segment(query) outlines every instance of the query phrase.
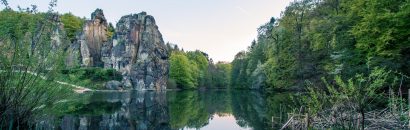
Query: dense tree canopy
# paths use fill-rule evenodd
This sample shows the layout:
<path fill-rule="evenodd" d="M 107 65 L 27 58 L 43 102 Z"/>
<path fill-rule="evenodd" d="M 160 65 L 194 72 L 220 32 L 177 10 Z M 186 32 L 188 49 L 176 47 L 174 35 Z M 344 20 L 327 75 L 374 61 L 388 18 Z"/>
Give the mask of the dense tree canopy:
<path fill-rule="evenodd" d="M 181 52 L 173 52 L 170 58 L 170 65 L 171 63 L 170 70 L 170 76 L 171 80 L 175 80 L 177 86 L 182 88 L 185 89 L 192 89 L 196 87 L 196 79 L 194 79 L 194 75 L 195 76 L 193 72 L 196 68 L 192 67 L 185 53 Z"/>
<path fill-rule="evenodd" d="M 252 77 L 259 63 L 264 71 L 259 71 L 266 77 L 265 88 L 282 89 L 297 89 L 304 85 L 304 81 L 321 82 L 320 77 L 331 77 L 335 75 L 341 75 L 344 77 L 351 77 L 358 73 L 369 73 L 372 68 L 377 67 L 384 67 L 395 72 L 409 75 L 410 34 L 409 27 L 410 5 L 408 1 L 404 0 L 395 1 L 387 0 L 377 0 L 373 1 L 363 0 L 325 0 L 321 1 L 309 0 L 301 0 L 291 3 L 282 14 L 280 18 L 273 18 L 267 23 L 261 26 L 258 30 L 258 39 L 251 44 L 247 51 L 238 53 L 232 63 L 232 86 L 239 88 L 251 88 L 255 79 Z"/>
<path fill-rule="evenodd" d="M 192 89 L 207 88 L 228 88 L 230 84 L 230 75 L 231 67 L 229 63 L 221 62 L 214 64 L 212 59 L 210 59 L 206 53 L 198 50 L 194 51 L 183 52 L 183 49 L 179 50 L 178 46 L 167 43 L 168 50 L 172 51 L 171 52 L 170 63 L 170 77 L 168 83 L 168 88 Z"/>

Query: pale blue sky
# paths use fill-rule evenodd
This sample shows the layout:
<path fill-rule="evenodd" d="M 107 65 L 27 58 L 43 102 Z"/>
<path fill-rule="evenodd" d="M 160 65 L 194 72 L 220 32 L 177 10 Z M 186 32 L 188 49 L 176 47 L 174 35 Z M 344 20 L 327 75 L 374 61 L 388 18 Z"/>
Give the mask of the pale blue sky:
<path fill-rule="evenodd" d="M 165 42 L 169 41 L 178 45 L 186 50 L 193 50 L 198 49 L 208 53 L 215 61 L 229 61 L 233 60 L 235 54 L 241 50 L 245 50 L 252 40 L 256 38 L 257 33 L 256 29 L 261 25 L 269 21 L 270 17 L 279 17 L 281 12 L 292 0 L 98 0 L 58 0 L 56 11 L 62 13 L 71 12 L 78 16 L 89 18 L 91 13 L 97 8 L 103 9 L 105 15 L 109 22 L 115 23 L 119 20 L 121 16 L 133 13 L 137 13 L 144 11 L 153 16 L 156 20 Z M 18 4 L 22 7 L 26 7 L 32 4 L 38 5 L 39 9 L 43 11 L 47 10 L 49 0 L 8 0 L 11 7 L 16 8 Z"/>

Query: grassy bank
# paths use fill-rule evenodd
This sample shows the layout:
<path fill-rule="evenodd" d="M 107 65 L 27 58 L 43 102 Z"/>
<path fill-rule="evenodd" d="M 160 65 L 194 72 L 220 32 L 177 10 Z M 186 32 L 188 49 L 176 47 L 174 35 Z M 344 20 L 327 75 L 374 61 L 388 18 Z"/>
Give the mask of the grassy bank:
<path fill-rule="evenodd" d="M 114 69 L 94 68 L 76 68 L 72 69 L 69 69 L 61 70 L 60 74 L 56 77 L 56 80 L 88 88 L 97 90 L 101 90 L 105 89 L 104 86 L 105 83 L 112 80 L 121 81 L 122 79 L 122 75 Z"/>

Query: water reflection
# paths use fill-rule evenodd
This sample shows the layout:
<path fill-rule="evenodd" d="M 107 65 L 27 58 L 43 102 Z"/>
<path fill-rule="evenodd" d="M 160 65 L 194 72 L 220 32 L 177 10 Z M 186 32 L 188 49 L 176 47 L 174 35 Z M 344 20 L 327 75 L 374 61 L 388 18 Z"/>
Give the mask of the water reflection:
<path fill-rule="evenodd" d="M 236 124 L 236 120 L 234 116 L 230 114 L 214 114 L 211 118 L 211 119 L 208 125 L 205 126 L 199 129 L 204 130 L 250 130 L 253 128 L 247 127 L 242 127 L 238 125 L 234 125 Z M 196 130 L 196 128 L 184 128 L 184 130 Z"/>
<path fill-rule="evenodd" d="M 272 116 L 285 115 L 286 111 L 283 110 L 286 105 L 282 107 L 276 107 L 289 102 L 289 94 L 275 94 L 275 96 L 266 96 L 258 92 L 252 91 L 234 91 L 214 90 L 212 91 L 190 91 L 144 92 L 139 91 L 123 92 L 96 92 L 82 98 L 81 102 L 73 103 L 67 103 L 66 111 L 61 114 L 55 114 L 54 116 L 38 121 L 37 128 L 42 129 L 82 130 L 105 129 L 126 129 L 149 130 L 189 129 L 222 129 L 226 130 L 231 129 L 253 129 L 257 130 L 272 129 L 273 125 L 271 120 Z"/>
<path fill-rule="evenodd" d="M 166 93 L 164 92 L 149 92 L 133 91 L 131 92 L 97 92 L 88 97 L 86 97 L 88 101 L 80 105 L 75 105 L 77 109 L 71 111 L 59 118 L 59 122 L 55 123 L 55 126 L 49 127 L 43 129 L 53 129 L 74 130 L 78 129 L 83 130 L 104 129 L 111 129 L 115 130 L 120 129 L 136 129 L 141 130 L 150 129 L 170 129 L 169 120 L 169 115 L 167 106 Z"/>

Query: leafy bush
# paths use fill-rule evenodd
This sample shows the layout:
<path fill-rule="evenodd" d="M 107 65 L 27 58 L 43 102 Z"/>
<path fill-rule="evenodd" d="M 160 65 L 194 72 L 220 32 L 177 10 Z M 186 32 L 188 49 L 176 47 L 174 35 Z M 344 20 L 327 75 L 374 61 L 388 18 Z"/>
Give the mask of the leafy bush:
<path fill-rule="evenodd" d="M 195 76 L 192 71 L 195 67 L 192 66 L 189 61 L 185 53 L 181 52 L 173 52 L 170 58 L 170 78 L 174 79 L 176 82 L 177 86 L 183 89 L 194 89 L 198 86 L 194 85 L 196 84 L 194 77 Z"/>
<path fill-rule="evenodd" d="M 74 14 L 68 13 L 61 15 L 61 21 L 63 24 L 66 31 L 67 36 L 70 41 L 74 41 L 76 34 L 81 31 L 83 25 L 85 21 L 85 20 L 73 15 Z"/>
<path fill-rule="evenodd" d="M 114 69 L 94 68 L 77 68 L 75 69 L 69 69 L 61 70 L 60 75 L 58 78 L 58 80 L 81 86 L 94 89 L 104 89 L 103 86 L 105 82 L 113 80 L 120 81 L 122 80 L 122 76 L 120 72 L 119 72 Z"/>
<path fill-rule="evenodd" d="M 335 80 L 330 83 L 323 78 L 322 79 L 326 86 L 323 90 L 310 84 L 309 88 L 309 93 L 305 100 L 310 111 L 313 116 L 319 115 L 324 116 L 332 116 L 333 122 L 328 123 L 333 127 L 343 127 L 343 129 L 350 129 L 360 125 L 364 129 L 366 115 L 365 113 L 372 110 L 376 109 L 375 106 L 380 99 L 384 98 L 381 91 L 388 81 L 391 72 L 384 69 L 378 68 L 374 68 L 370 74 L 366 75 L 362 74 L 358 74 L 353 78 L 346 80 L 339 76 L 335 76 Z M 361 123 L 358 123 L 358 118 L 360 118 Z"/>
<path fill-rule="evenodd" d="M 177 84 L 175 80 L 171 78 L 170 77 L 167 81 L 167 89 L 176 89 L 177 88 Z"/>
<path fill-rule="evenodd" d="M 66 86 L 59 84 L 53 80 L 57 73 L 57 71 L 63 67 L 64 44 L 56 45 L 51 37 L 55 36 L 54 31 L 58 26 L 53 18 L 54 14 L 51 9 L 48 13 L 18 12 L 7 8 L 0 12 L 0 101 L 0 129 L 29 129 L 33 124 L 33 119 L 43 111 L 62 99 L 71 92 Z M 50 5 L 54 5 L 52 2 Z"/>

